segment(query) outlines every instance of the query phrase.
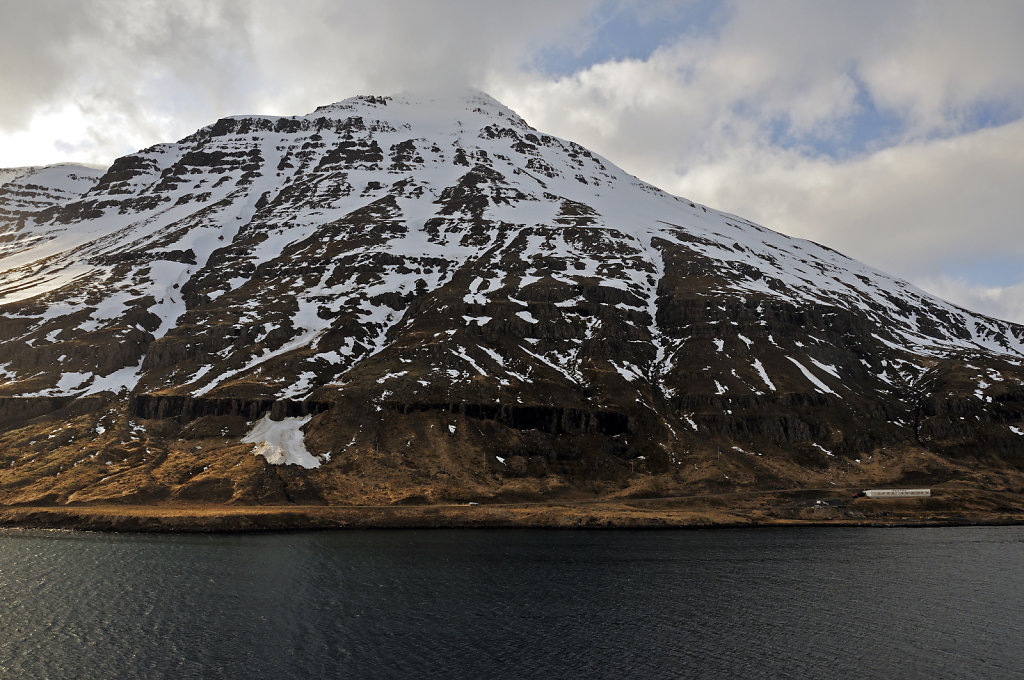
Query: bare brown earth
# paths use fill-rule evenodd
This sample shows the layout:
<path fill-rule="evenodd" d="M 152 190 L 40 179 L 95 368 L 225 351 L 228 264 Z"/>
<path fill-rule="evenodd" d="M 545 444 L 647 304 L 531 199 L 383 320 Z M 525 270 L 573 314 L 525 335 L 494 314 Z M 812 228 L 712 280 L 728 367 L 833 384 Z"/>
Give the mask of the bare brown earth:
<path fill-rule="evenodd" d="M 206 504 L 18 506 L 0 506 L 0 526 L 108 531 L 158 532 L 236 532 L 362 528 L 686 528 L 796 526 L 930 526 L 1024 524 L 1024 498 L 1020 493 L 979 491 L 951 486 L 933 490 L 933 498 L 881 500 L 852 497 L 856 489 L 800 489 L 712 494 L 659 498 L 607 499 L 584 499 L 561 502 L 411 505 L 362 505 L 340 506 L 306 505 L 236 506 Z"/>
<path fill-rule="evenodd" d="M 786 456 L 755 455 L 723 446 L 680 454 L 669 470 L 649 468 L 642 459 L 624 462 L 586 452 L 579 468 L 530 467 L 530 461 L 476 455 L 488 442 L 472 420 L 458 416 L 454 435 L 443 420 L 428 423 L 415 433 L 394 422 L 374 438 L 379 448 L 361 448 L 344 457 L 337 455 L 317 469 L 272 465 L 229 435 L 246 430 L 242 418 L 199 419 L 182 426 L 166 420 L 132 420 L 115 406 L 107 410 L 77 414 L 73 410 L 31 420 L 0 433 L 0 526 L 122 531 L 248 531 L 344 528 L 436 527 L 629 528 L 803 525 L 925 525 L 995 523 L 1024 523 L 1024 472 L 993 459 L 952 460 L 921 449 L 877 449 L 856 459 L 825 455 L 822 465 L 798 465 Z M 933 490 L 932 498 L 895 500 L 854 499 L 859 489 L 927 486 Z M 413 433 L 431 444 L 416 455 L 403 446 Z M 312 450 L 320 448 L 315 430 L 305 440 Z"/>

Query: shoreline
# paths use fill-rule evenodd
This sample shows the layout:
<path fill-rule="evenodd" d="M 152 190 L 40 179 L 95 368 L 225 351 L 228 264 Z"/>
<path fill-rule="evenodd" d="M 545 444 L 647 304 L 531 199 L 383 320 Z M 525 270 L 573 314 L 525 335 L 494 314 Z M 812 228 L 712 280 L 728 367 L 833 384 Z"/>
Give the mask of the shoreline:
<path fill-rule="evenodd" d="M 393 506 L 282 506 L 162 505 L 0 506 L 0 528 L 47 529 L 140 533 L 249 533 L 359 529 L 694 529 L 803 527 L 924 527 L 1024 525 L 1024 514 L 1000 512 L 922 513 L 920 509 L 907 507 L 856 516 L 814 516 L 815 510 L 791 518 L 749 509 L 646 507 L 632 499 L 574 503 Z"/>

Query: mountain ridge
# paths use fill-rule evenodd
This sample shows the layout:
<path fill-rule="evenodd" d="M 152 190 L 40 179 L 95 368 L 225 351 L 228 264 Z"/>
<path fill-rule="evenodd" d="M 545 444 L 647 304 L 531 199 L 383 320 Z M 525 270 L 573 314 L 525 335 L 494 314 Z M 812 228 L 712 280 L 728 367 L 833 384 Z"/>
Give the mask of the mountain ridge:
<path fill-rule="evenodd" d="M 74 502 L 129 498 L 254 503 L 302 499 L 328 503 L 516 495 L 539 497 L 572 489 L 604 494 L 651 488 L 685 490 L 930 476 L 948 480 L 989 473 L 1017 481 L 1024 454 L 1024 327 L 970 312 L 813 242 L 789 237 L 654 188 L 577 144 L 543 134 L 487 95 L 473 93 L 426 102 L 423 97 L 354 97 L 301 116 L 234 116 L 221 119 L 172 144 L 160 144 L 118 159 L 77 196 L 54 195 L 0 214 L 0 412 L 7 467 L 20 472 L 0 484 L 0 500 Z M 75 482 L 56 479 L 71 467 Z"/>

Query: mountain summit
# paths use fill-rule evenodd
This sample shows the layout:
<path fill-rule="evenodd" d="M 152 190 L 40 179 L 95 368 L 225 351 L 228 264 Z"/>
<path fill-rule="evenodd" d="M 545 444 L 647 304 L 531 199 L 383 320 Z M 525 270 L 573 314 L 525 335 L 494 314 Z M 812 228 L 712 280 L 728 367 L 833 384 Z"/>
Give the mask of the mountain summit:
<path fill-rule="evenodd" d="M 790 237 L 654 188 L 579 145 L 539 132 L 508 108 L 480 92 L 448 97 L 354 97 L 301 116 L 226 117 L 175 143 L 160 144 L 117 160 L 105 173 L 70 165 L 0 173 L 0 503 L 192 500 L 245 503 L 378 503 L 550 497 L 562 494 L 632 495 L 893 482 L 995 479 L 1019 486 L 1024 453 L 1024 327 L 966 311 L 818 244 Z"/>

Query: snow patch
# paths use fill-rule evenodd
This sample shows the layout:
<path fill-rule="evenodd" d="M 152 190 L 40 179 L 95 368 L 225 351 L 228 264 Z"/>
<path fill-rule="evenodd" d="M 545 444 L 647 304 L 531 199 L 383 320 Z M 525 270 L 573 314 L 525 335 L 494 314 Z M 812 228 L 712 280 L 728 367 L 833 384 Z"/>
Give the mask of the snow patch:
<path fill-rule="evenodd" d="M 518 316 L 528 323 L 533 324 L 539 323 L 539 320 L 532 316 L 532 314 L 528 311 L 525 310 L 516 312 L 517 316 Z"/>
<path fill-rule="evenodd" d="M 777 389 L 773 382 L 771 381 L 759 359 L 753 359 L 753 366 L 769 389 L 773 391 L 777 391 Z"/>
<path fill-rule="evenodd" d="M 787 356 L 786 358 L 796 365 L 807 379 L 814 384 L 818 391 L 835 395 L 837 394 L 826 385 L 798 361 L 797 360 Z"/>
<path fill-rule="evenodd" d="M 809 358 L 811 362 L 820 369 L 838 379 L 840 379 L 837 368 L 833 365 L 823 363 L 812 358 Z"/>
<path fill-rule="evenodd" d="M 301 428 L 310 422 L 312 416 L 288 418 L 278 421 L 271 420 L 268 413 L 240 440 L 244 442 L 257 444 L 254 454 L 263 456 L 269 463 L 277 465 L 295 464 L 308 469 L 320 467 L 320 461 L 306 449 Z"/>
<path fill-rule="evenodd" d="M 831 451 L 826 449 L 822 446 L 821 445 L 816 443 L 812 443 L 812 446 L 819 449 L 827 455 L 831 457 L 835 457 L 835 455 Z"/>

